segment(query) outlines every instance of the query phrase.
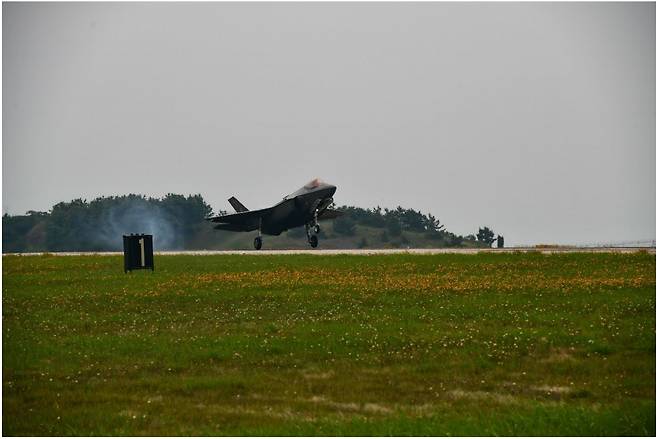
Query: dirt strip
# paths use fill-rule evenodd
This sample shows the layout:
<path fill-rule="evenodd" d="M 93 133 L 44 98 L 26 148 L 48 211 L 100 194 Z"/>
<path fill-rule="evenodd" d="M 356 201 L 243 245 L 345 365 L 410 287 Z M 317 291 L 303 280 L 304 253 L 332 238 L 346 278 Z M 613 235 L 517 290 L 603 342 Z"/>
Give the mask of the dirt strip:
<path fill-rule="evenodd" d="M 656 247 L 555 247 L 545 248 L 523 247 L 511 247 L 499 249 L 475 249 L 453 248 L 419 249 L 300 249 L 278 250 L 197 250 L 173 251 L 155 251 L 156 255 L 296 255 L 300 254 L 317 255 L 371 255 L 394 254 L 467 254 L 490 253 L 537 252 L 546 254 L 561 253 L 631 253 L 643 251 L 652 254 L 656 253 Z M 38 252 L 36 253 L 5 253 L 4 255 L 36 256 L 46 254 L 57 256 L 106 255 L 122 255 L 124 252 Z"/>

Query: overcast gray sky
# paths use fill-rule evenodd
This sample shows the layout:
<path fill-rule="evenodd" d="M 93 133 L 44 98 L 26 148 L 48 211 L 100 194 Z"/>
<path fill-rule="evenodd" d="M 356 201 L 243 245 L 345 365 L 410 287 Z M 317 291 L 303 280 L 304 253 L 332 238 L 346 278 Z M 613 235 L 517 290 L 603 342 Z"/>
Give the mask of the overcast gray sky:
<path fill-rule="evenodd" d="M 435 214 L 450 231 L 465 235 L 486 224 L 505 236 L 508 244 L 609 242 L 655 238 L 656 161 L 655 100 L 655 3 L 240 3 L 3 3 L 3 211 L 14 214 L 47 209 L 59 201 L 131 193 L 159 196 L 168 193 L 201 193 L 214 209 L 231 209 L 225 199 L 234 194 L 249 208 L 267 207 L 316 176 L 337 185 L 336 203 L 361 206 L 410 207 Z"/>

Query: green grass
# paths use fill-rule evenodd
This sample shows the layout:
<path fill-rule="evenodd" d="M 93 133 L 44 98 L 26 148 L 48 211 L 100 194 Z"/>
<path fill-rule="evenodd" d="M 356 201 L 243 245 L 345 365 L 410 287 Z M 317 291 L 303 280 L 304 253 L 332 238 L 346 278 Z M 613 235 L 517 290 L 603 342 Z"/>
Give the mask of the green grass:
<path fill-rule="evenodd" d="M 655 256 L 647 254 L 482 254 L 475 255 L 292 256 L 156 256 L 156 272 L 123 273 L 120 256 L 40 257 L 3 256 L 3 434 L 14 435 L 655 435 Z"/>

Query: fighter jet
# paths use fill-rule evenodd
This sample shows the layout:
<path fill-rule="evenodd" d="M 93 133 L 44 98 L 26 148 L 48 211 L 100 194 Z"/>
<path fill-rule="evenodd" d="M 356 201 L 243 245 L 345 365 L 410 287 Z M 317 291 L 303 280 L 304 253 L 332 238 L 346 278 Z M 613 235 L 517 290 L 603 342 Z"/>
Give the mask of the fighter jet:
<path fill-rule="evenodd" d="M 316 178 L 291 194 L 284 197 L 282 201 L 273 206 L 268 208 L 250 211 L 234 197 L 227 200 L 236 211 L 235 215 L 231 214 L 212 217 L 206 219 L 217 224 L 214 229 L 234 231 L 249 231 L 258 230 L 258 235 L 254 240 L 254 248 L 259 251 L 262 246 L 262 233 L 270 235 L 279 235 L 284 231 L 296 227 L 305 226 L 308 241 L 312 248 L 317 247 L 320 228 L 319 221 L 339 217 L 343 212 L 328 208 L 333 202 L 333 196 L 336 190 L 336 186 L 325 183 Z"/>

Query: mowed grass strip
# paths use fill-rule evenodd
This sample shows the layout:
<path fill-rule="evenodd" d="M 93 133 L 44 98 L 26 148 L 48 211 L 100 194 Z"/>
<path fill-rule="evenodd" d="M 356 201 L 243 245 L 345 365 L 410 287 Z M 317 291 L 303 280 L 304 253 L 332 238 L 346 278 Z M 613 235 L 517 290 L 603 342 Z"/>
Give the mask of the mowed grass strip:
<path fill-rule="evenodd" d="M 655 435 L 655 255 L 644 254 L 529 254 L 330 256 L 294 255 L 282 256 L 156 256 L 156 272 L 122 273 L 122 258 L 113 256 L 3 256 L 3 434 L 17 435 Z"/>

